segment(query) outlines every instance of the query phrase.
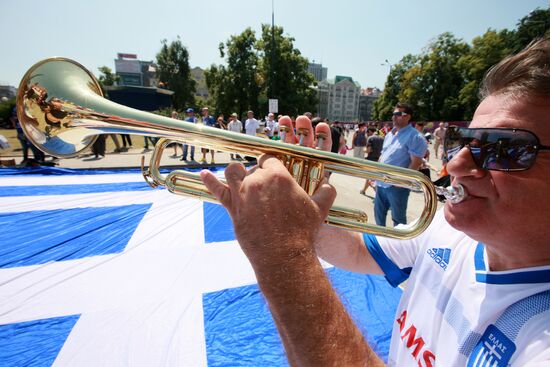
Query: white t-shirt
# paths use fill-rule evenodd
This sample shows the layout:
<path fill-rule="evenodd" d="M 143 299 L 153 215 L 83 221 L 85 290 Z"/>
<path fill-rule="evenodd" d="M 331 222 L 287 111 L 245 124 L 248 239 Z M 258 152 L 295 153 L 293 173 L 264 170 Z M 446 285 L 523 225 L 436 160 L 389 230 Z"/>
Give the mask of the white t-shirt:
<path fill-rule="evenodd" d="M 276 121 L 274 120 L 269 120 L 269 118 L 266 122 L 266 134 L 268 137 L 272 137 L 274 133 L 276 126 Z"/>
<path fill-rule="evenodd" d="M 242 122 L 236 119 L 228 123 L 228 130 L 231 131 L 238 132 L 242 132 Z"/>
<path fill-rule="evenodd" d="M 493 367 L 512 366 L 550 366 L 550 266 L 545 266 L 507 271 L 489 271 L 484 245 L 454 229 L 444 220 L 443 210 L 439 210 L 427 231 L 413 240 L 403 241 L 368 235 L 363 236 L 367 247 L 384 272 L 389 282 L 395 286 L 409 277 L 395 317 L 388 363 L 392 366 L 489 366 Z"/>
<path fill-rule="evenodd" d="M 245 122 L 245 126 L 246 134 L 249 135 L 256 136 L 257 129 L 259 128 L 259 121 L 253 118 L 251 119 L 247 119 Z"/>

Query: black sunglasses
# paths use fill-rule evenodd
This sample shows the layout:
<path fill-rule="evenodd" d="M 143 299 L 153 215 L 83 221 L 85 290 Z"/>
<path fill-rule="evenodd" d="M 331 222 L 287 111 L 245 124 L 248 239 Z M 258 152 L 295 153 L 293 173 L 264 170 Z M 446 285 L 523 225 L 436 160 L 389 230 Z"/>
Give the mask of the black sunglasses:
<path fill-rule="evenodd" d="M 550 146 L 541 145 L 539 139 L 533 132 L 521 129 L 505 128 L 467 128 L 452 126 L 447 129 L 444 144 L 444 150 L 449 162 L 463 147 L 468 146 L 472 157 L 477 166 L 482 169 L 498 171 L 521 171 L 529 169 L 534 164 L 538 151 L 543 150 L 550 150 Z"/>
<path fill-rule="evenodd" d="M 402 116 L 409 115 L 406 112 L 398 111 L 394 112 L 393 111 L 393 116 Z"/>

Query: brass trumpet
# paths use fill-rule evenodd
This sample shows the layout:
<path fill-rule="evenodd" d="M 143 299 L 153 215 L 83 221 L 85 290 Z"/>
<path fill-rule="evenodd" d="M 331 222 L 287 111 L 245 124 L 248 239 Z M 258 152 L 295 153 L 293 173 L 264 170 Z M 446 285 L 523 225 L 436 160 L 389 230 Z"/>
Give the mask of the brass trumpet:
<path fill-rule="evenodd" d="M 398 167 L 361 160 L 306 147 L 278 142 L 169 118 L 119 105 L 104 98 L 99 84 L 93 75 L 77 62 L 64 58 L 52 58 L 37 62 L 24 76 L 19 87 L 17 99 L 17 114 L 26 136 L 40 149 L 46 153 L 58 157 L 72 157 L 92 145 L 98 134 L 132 134 L 162 137 L 157 143 L 148 169 L 142 168 L 145 180 L 152 186 L 165 186 L 169 191 L 210 201 L 217 202 L 202 183 L 198 174 L 182 170 L 173 171 L 164 177 L 158 170 L 164 148 L 173 141 L 201 146 L 206 148 L 252 156 L 259 156 L 266 153 L 279 157 L 296 181 L 311 195 L 327 171 L 366 179 L 375 180 L 423 192 L 425 205 L 421 215 L 413 226 L 406 228 L 389 228 L 368 224 L 365 212 L 337 207 L 332 208 L 326 222 L 337 227 L 396 238 L 411 238 L 423 232 L 432 220 L 437 206 L 436 190 L 433 184 L 422 173 Z"/>

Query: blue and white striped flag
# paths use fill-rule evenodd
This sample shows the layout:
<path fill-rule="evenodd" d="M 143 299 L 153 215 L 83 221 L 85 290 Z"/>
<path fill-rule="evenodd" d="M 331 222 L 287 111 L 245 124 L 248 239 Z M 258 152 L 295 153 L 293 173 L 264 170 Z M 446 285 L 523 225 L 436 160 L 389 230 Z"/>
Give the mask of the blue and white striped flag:
<path fill-rule="evenodd" d="M 268 309 L 258 289 L 252 269 L 237 244 L 228 215 L 221 206 L 171 194 L 164 190 L 151 190 L 136 171 L 76 171 L 49 169 L 0 170 L 0 366 L 287 366 L 283 348 Z M 332 268 L 327 270 L 348 309 L 378 353 L 386 359 L 395 310 L 401 292 L 388 286 L 383 278 L 353 274 Z"/>

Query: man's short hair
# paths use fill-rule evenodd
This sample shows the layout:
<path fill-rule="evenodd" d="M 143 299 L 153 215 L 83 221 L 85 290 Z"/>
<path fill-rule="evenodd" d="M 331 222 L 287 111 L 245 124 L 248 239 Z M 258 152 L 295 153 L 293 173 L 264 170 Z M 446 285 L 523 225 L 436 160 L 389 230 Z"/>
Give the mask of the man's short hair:
<path fill-rule="evenodd" d="M 545 97 L 550 97 L 550 35 L 533 41 L 528 46 L 517 54 L 507 57 L 489 70 L 486 74 L 480 88 L 480 97 L 483 99 L 493 94 L 531 95 Z"/>
<path fill-rule="evenodd" d="M 364 127 L 365 125 L 365 123 L 363 122 L 359 123 L 358 124 L 358 128 Z"/>
<path fill-rule="evenodd" d="M 412 117 L 413 113 L 413 109 L 412 108 L 409 104 L 402 102 L 398 102 L 395 107 L 396 108 L 403 109 L 403 111 Z"/>
<path fill-rule="evenodd" d="M 253 114 L 253 111 L 249 110 L 248 112 L 247 110 L 247 114 Z"/>

